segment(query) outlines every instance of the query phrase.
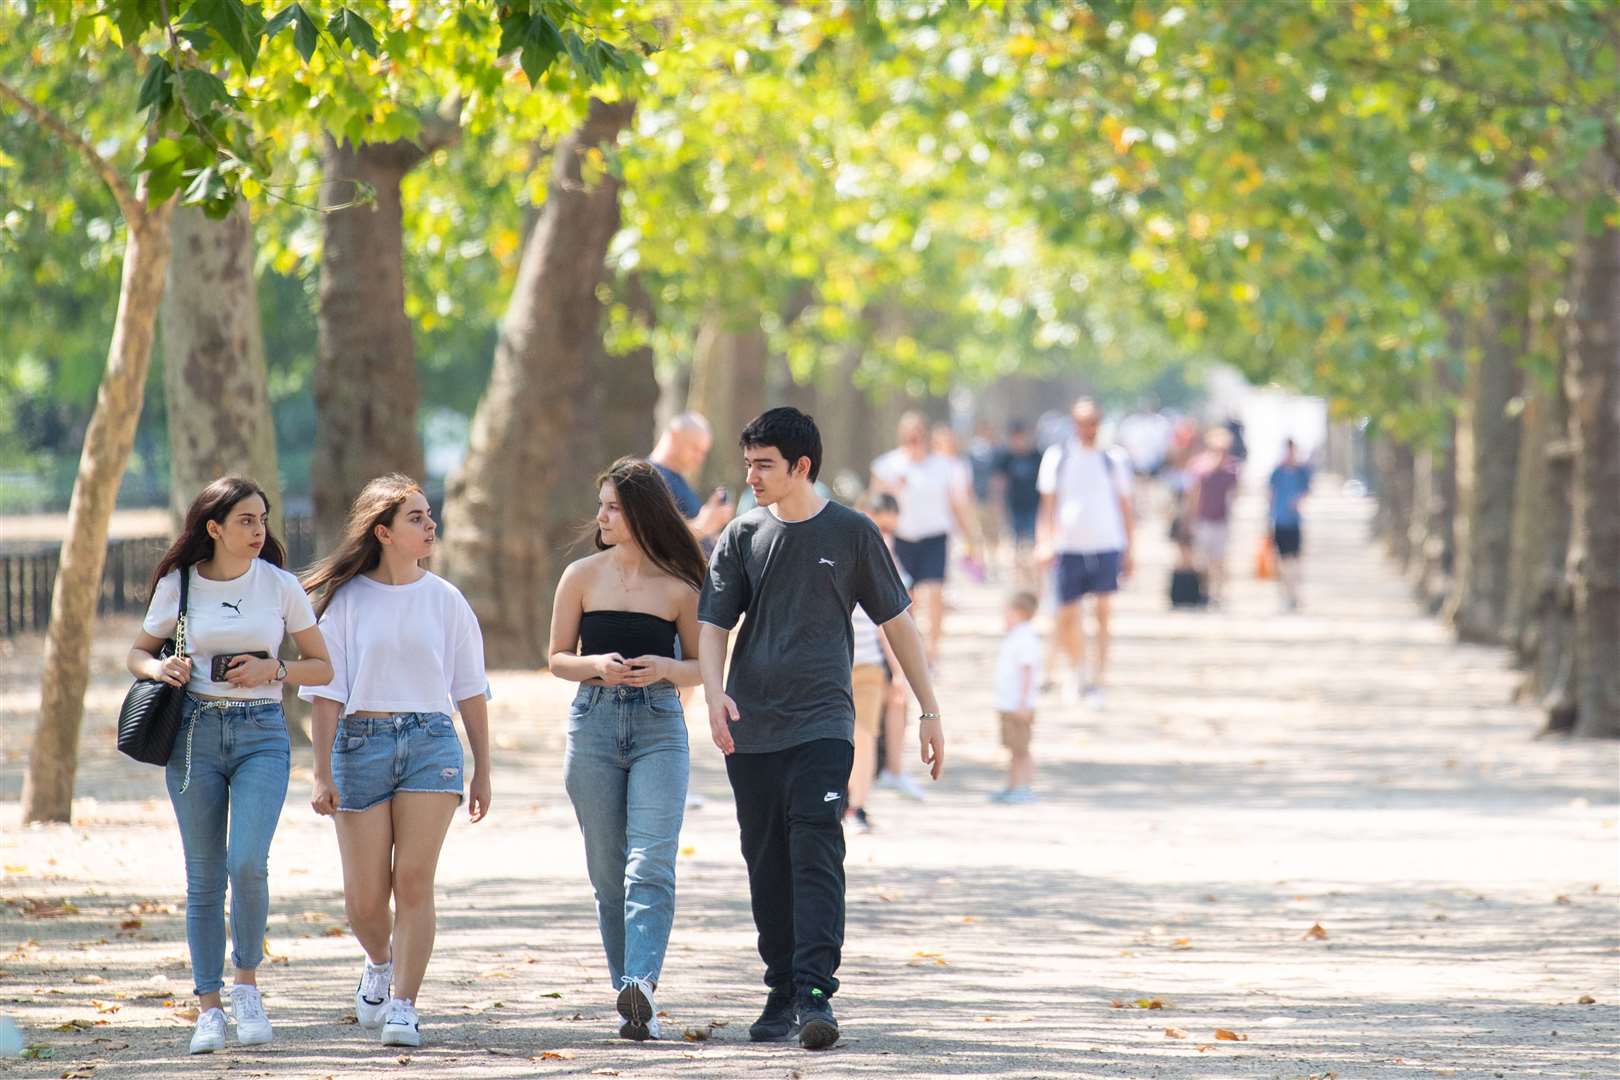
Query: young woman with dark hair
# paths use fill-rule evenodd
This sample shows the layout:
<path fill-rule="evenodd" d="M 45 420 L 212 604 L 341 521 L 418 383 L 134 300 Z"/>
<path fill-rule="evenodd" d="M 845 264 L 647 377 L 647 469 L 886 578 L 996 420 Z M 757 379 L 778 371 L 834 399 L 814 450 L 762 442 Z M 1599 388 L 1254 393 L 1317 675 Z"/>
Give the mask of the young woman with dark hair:
<path fill-rule="evenodd" d="M 356 1017 L 363 1028 L 381 1027 L 382 1045 L 420 1046 L 422 1037 L 415 1003 L 431 956 L 435 933 L 434 879 L 442 845 L 466 783 L 470 821 L 482 820 L 491 801 L 486 679 L 481 631 L 471 608 L 457 588 L 419 565 L 434 549 L 436 530 L 426 497 L 413 479 L 395 473 L 369 482 L 351 507 L 342 542 L 304 577 L 330 646 L 336 675 L 325 685 L 305 687 L 299 694 L 314 703 L 315 775 L 311 803 L 316 813 L 334 816 L 342 856 L 347 918 L 367 956 L 355 995 Z M 466 780 L 463 751 L 448 710 L 460 711 L 474 760 L 474 775 Z"/>
<path fill-rule="evenodd" d="M 697 602 L 705 571 L 703 556 L 661 476 L 646 462 L 624 457 L 597 478 L 599 508 L 595 520 L 596 553 L 573 563 L 565 569 L 556 592 L 550 636 L 550 669 L 556 676 L 581 683 L 568 720 L 565 781 L 585 841 L 588 871 L 596 898 L 599 925 L 625 1038 L 641 1040 L 661 1037 L 654 998 L 675 910 L 675 863 L 689 775 L 689 750 L 684 712 L 676 687 L 699 683 Z"/>
<path fill-rule="evenodd" d="M 274 1035 L 256 985 L 256 969 L 262 961 L 268 910 L 268 853 L 289 785 L 290 744 L 280 698 L 284 683 L 320 683 L 331 679 L 332 669 L 313 610 L 295 575 L 284 569 L 285 551 L 268 527 L 268 498 L 252 480 L 229 476 L 210 483 L 191 504 L 181 531 L 154 571 L 149 609 L 126 662 L 132 674 L 186 688 L 180 732 L 165 777 L 181 832 L 187 876 L 186 928 L 199 1015 L 190 1045 L 192 1054 L 224 1048 L 226 1018 L 221 1006 L 225 944 L 224 899 L 229 883 L 235 982 L 230 993 L 239 1042 L 247 1045 L 269 1043 Z M 184 654 L 159 660 L 157 653 L 177 628 L 181 575 L 189 575 Z M 302 658 L 283 662 L 276 655 L 290 633 Z"/>

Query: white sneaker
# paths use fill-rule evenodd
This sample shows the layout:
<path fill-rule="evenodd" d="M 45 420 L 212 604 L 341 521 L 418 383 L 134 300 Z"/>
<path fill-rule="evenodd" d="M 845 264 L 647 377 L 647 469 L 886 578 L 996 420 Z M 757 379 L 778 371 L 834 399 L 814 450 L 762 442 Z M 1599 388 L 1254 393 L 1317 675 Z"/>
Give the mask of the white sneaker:
<path fill-rule="evenodd" d="M 192 1054 L 210 1053 L 222 1050 L 225 1042 L 226 1020 L 225 1012 L 216 1007 L 202 1011 L 197 1020 L 189 1051 Z"/>
<path fill-rule="evenodd" d="M 1102 687 L 1097 685 L 1090 685 L 1084 690 L 1083 697 L 1085 705 L 1092 710 L 1102 710 L 1104 703 L 1104 691 Z"/>
<path fill-rule="evenodd" d="M 230 995 L 238 1039 L 240 1045 L 258 1045 L 271 1043 L 273 1036 L 273 1030 L 264 1008 L 260 992 L 256 986 L 241 984 L 232 985 Z"/>
<path fill-rule="evenodd" d="M 620 1037 L 636 1041 L 656 1040 L 662 1037 L 653 995 L 653 987 L 649 979 L 629 976 L 625 976 L 621 978 L 624 984 L 617 1001 L 618 1012 L 625 1019 L 620 1029 Z"/>
<path fill-rule="evenodd" d="M 926 792 L 914 779 L 903 773 L 897 773 L 885 770 L 878 775 L 878 785 L 893 790 L 905 797 L 917 801 L 923 801 L 926 797 Z"/>
<path fill-rule="evenodd" d="M 690 810 L 698 810 L 706 807 L 706 798 L 700 793 L 689 791 L 685 800 L 685 809 Z"/>
<path fill-rule="evenodd" d="M 382 965 L 375 965 L 366 960 L 355 995 L 355 1006 L 357 1021 L 362 1028 L 374 1029 L 382 1025 L 390 998 L 393 968 L 392 960 Z"/>
<path fill-rule="evenodd" d="M 388 1046 L 420 1047 L 421 1043 L 418 1014 L 411 999 L 392 998 L 388 1004 L 381 1032 L 381 1044 Z"/>

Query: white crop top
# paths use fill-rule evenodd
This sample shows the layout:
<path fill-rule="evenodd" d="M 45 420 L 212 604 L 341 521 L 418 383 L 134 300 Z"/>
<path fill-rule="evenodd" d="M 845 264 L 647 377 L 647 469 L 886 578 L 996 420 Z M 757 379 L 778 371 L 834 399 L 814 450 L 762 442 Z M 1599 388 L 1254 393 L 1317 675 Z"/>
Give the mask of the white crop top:
<path fill-rule="evenodd" d="M 256 557 L 244 574 L 224 582 L 203 578 L 194 568 L 190 570 L 186 647 L 192 659 L 192 672 L 186 689 L 203 695 L 239 699 L 279 699 L 281 682 L 241 689 L 227 682 L 211 681 L 212 655 L 262 651 L 275 658 L 286 634 L 301 632 L 316 624 L 312 606 L 295 575 Z M 178 616 L 179 570 L 169 572 L 157 583 L 142 628 L 153 637 L 167 639 L 174 633 Z"/>
<path fill-rule="evenodd" d="M 341 586 L 319 621 L 330 655 L 335 677 L 328 685 L 300 687 L 299 696 L 307 700 L 323 698 L 341 703 L 341 716 L 363 711 L 390 712 L 450 712 L 460 700 L 489 695 L 481 633 L 475 614 L 459 590 L 446 580 L 426 571 L 418 581 L 405 585 L 385 585 L 362 575 Z"/>

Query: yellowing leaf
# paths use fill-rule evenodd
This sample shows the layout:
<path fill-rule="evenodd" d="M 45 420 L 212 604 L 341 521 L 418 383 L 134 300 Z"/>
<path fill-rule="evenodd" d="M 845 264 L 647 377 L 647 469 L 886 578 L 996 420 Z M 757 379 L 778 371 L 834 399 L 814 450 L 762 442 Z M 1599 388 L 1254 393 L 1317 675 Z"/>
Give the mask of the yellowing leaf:
<path fill-rule="evenodd" d="M 1215 1038 L 1219 1041 L 1248 1041 L 1248 1036 L 1228 1029 L 1220 1028 L 1215 1029 Z"/>
<path fill-rule="evenodd" d="M 1164 1033 L 1167 1038 L 1178 1039 L 1185 1039 L 1188 1037 L 1185 1031 L 1174 1027 L 1164 1028 Z"/>
<path fill-rule="evenodd" d="M 1307 931 L 1303 934 L 1303 939 L 1308 940 L 1328 940 L 1328 933 L 1318 921 Z"/>

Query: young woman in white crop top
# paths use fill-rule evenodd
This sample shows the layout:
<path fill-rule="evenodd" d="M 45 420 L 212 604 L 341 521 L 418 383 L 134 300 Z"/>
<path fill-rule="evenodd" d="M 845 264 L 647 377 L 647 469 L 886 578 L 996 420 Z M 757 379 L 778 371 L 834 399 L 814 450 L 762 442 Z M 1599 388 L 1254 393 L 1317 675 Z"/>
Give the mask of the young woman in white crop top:
<path fill-rule="evenodd" d="M 190 505 L 181 533 L 155 568 L 150 607 L 126 663 L 133 675 L 186 687 L 180 731 L 165 779 L 181 832 L 187 877 L 187 936 L 199 1009 L 190 1052 L 223 1050 L 227 1020 L 221 1006 L 225 952 L 225 895 L 228 881 L 235 981 L 230 993 L 238 1040 L 247 1045 L 271 1042 L 273 1032 L 257 989 L 256 970 L 262 961 L 269 901 L 267 867 L 269 847 L 284 803 L 289 779 L 290 745 L 280 698 L 283 683 L 325 683 L 333 672 L 311 606 L 296 577 L 283 568 L 286 553 L 268 526 L 269 501 L 253 481 L 230 476 L 210 483 Z M 157 655 L 178 624 L 181 574 L 189 576 L 184 654 L 160 660 Z M 303 658 L 285 662 L 276 657 L 289 633 Z"/>
<path fill-rule="evenodd" d="M 420 1046 L 421 1038 L 416 1003 L 435 938 L 434 876 L 443 842 L 466 785 L 470 821 L 482 821 L 492 798 L 482 635 L 476 617 L 458 589 L 419 565 L 433 551 L 436 530 L 425 495 L 412 479 L 393 473 L 369 482 L 352 505 L 339 547 L 304 577 L 334 658 L 331 682 L 299 691 L 314 704 L 315 776 L 311 803 L 317 813 L 334 816 L 342 860 L 347 916 L 367 959 L 354 997 L 360 1025 L 380 1029 L 383 1045 Z M 463 750 L 449 712 L 459 710 L 474 760 L 473 775 L 465 777 Z"/>

